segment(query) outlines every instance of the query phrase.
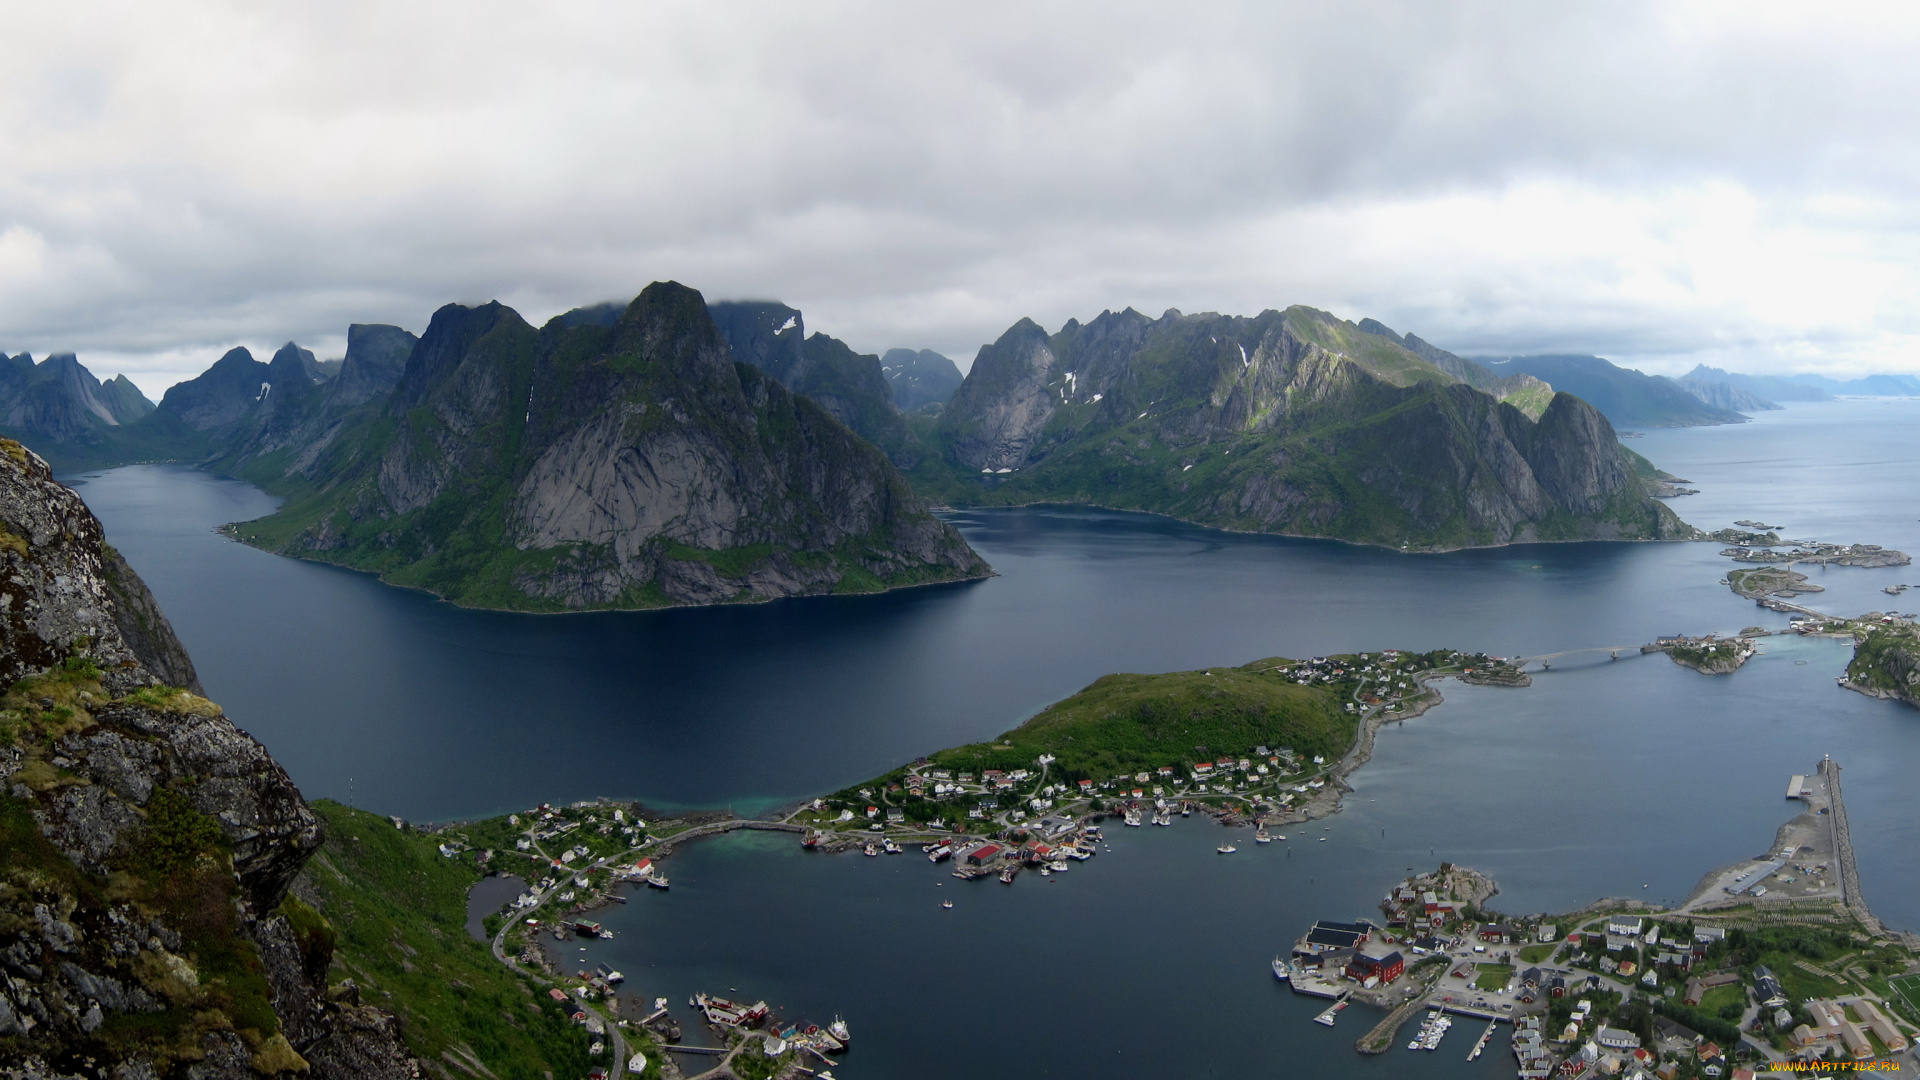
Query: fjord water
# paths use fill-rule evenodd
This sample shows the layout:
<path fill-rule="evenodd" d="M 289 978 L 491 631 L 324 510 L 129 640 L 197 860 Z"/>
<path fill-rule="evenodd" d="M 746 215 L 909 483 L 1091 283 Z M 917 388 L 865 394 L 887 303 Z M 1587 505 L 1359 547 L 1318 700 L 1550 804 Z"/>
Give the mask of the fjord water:
<path fill-rule="evenodd" d="M 247 486 L 169 467 L 131 467 L 74 481 L 166 609 L 215 697 L 285 763 L 305 792 L 408 817 L 441 820 L 599 795 L 750 811 L 835 788 L 941 746 L 988 737 L 1111 670 L 1161 671 L 1357 649 L 1448 646 L 1524 655 L 1637 644 L 1660 634 L 1785 624 L 1725 590 L 1717 544 L 1543 545 L 1427 556 L 1205 530 L 1142 515 L 1046 508 L 957 514 L 953 520 L 1002 576 L 968 585 L 709 610 L 551 617 L 467 611 L 342 570 L 270 556 L 218 538 L 214 525 L 267 513 L 273 502 Z M 1315 1009 L 1274 984 L 1265 962 L 1313 918 L 1363 916 L 1405 869 L 1451 858 L 1497 877 L 1505 911 L 1559 911 L 1611 893 L 1677 899 L 1710 867 L 1762 851 L 1785 816 L 1781 785 L 1827 752 L 1841 760 L 1866 897 L 1893 926 L 1920 927 L 1920 852 L 1909 780 L 1920 766 L 1920 713 L 1835 689 L 1849 650 L 1837 643 L 1768 638 L 1764 655 L 1733 676 L 1706 678 L 1655 656 L 1568 655 L 1526 691 L 1444 686 L 1448 704 L 1383 734 L 1343 813 L 1270 846 L 1216 856 L 1222 832 L 1193 820 L 1171 829 L 1115 830 L 1114 850 L 1057 879 L 960 884 L 919 858 L 804 857 L 788 837 L 739 836 L 693 845 L 672 858 L 673 892 L 646 894 L 605 916 L 620 935 L 587 953 L 628 971 L 632 992 L 671 999 L 732 986 L 817 1018 L 840 1009 L 857 1024 L 845 1076 L 1069 1076 L 1318 1071 L 1322 1075 L 1512 1075 L 1504 1052 L 1467 1066 L 1468 1024 L 1433 1053 L 1356 1057 L 1351 1042 L 1372 1020 L 1356 1008 L 1332 1031 L 1305 1022 Z M 1651 433 L 1630 445 L 1703 490 L 1672 506 L 1706 529 L 1747 517 L 1785 526 L 1783 535 L 1920 549 L 1920 401 L 1859 401 L 1796 406 L 1740 426 Z M 1806 602 L 1843 613 L 1902 606 L 1882 585 L 1920 581 L 1920 568 L 1811 570 L 1829 590 Z"/>

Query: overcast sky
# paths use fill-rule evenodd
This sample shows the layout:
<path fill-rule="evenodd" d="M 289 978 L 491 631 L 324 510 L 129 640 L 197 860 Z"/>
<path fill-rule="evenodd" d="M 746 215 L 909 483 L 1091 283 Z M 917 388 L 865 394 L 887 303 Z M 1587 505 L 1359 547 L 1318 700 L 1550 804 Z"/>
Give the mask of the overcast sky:
<path fill-rule="evenodd" d="M 715 298 L 779 298 L 862 351 L 930 346 L 962 362 L 1023 315 L 1050 328 L 1112 308 L 1252 313 L 1297 302 L 1386 323 L 1466 354 L 1586 351 L 1668 374 L 1702 361 L 1754 372 L 1920 370 L 1920 141 L 1916 17 L 1912 5 L 1607 3 L 912 4 L 248 3 L 12 5 L 0 43 L 0 350 L 75 351 L 100 376 L 126 372 L 153 397 L 238 343 L 265 350 L 288 338 L 338 356 L 348 322 L 393 322 L 418 332 L 439 304 L 501 299 L 534 320 L 674 277 Z"/>

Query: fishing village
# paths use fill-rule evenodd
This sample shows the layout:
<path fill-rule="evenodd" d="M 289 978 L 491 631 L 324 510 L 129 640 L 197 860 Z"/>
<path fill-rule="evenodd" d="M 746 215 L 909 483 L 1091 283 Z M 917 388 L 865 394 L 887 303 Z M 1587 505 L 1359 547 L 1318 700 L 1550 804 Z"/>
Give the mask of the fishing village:
<path fill-rule="evenodd" d="M 1318 921 L 1272 962 L 1272 972 L 1298 994 L 1330 1000 L 1314 1022 L 1332 1028 L 1356 1002 L 1379 1019 L 1354 1045 L 1362 1054 L 1438 1051 L 1455 1022 L 1469 1023 L 1478 1034 L 1463 1050 L 1468 1061 L 1481 1057 L 1502 1033 L 1520 1078 L 1619 1076 L 1628 1080 L 1836 1075 L 1885 1066 L 1920 1042 L 1920 938 L 1884 928 L 1861 901 L 1836 762 L 1826 759 L 1812 773 L 1790 777 L 1785 792 L 1795 811 L 1766 854 L 1707 873 L 1688 900 L 1672 909 L 1630 900 L 1602 900 L 1577 913 L 1507 917 L 1487 906 L 1498 887 L 1480 873 L 1450 864 L 1402 880 L 1380 901 L 1378 918 Z M 1402 1044 L 1401 1031 L 1418 1016 L 1417 1030 Z"/>

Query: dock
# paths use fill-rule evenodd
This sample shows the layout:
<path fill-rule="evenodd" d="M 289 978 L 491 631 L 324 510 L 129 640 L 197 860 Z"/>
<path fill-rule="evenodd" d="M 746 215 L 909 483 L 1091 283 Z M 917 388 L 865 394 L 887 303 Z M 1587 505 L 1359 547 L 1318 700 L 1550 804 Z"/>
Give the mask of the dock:
<path fill-rule="evenodd" d="M 1488 1026 L 1476 1043 L 1466 1059 L 1470 1062 L 1477 1060 L 1492 1039 L 1497 1028 L 1498 1021 L 1489 1021 Z"/>

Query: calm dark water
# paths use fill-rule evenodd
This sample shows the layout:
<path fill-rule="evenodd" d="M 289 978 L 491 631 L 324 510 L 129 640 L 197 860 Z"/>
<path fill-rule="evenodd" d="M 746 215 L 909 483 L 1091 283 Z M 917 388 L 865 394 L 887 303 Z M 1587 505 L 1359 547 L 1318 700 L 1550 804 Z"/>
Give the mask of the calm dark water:
<path fill-rule="evenodd" d="M 840 786 L 932 749 L 994 734 L 1111 670 L 1159 671 L 1364 648 L 1453 646 L 1514 655 L 1640 643 L 1659 633 L 1784 623 L 1725 591 L 1716 545 L 1554 545 L 1425 556 L 1204 530 L 1141 515 L 1041 509 L 957 515 L 955 521 L 1002 575 L 990 581 L 868 598 L 823 598 L 717 610 L 547 617 L 464 611 L 351 572 L 277 558 L 219 539 L 212 526 L 268 512 L 272 501 L 247 486 L 166 467 L 131 467 L 83 480 L 79 489 L 168 611 L 214 696 L 285 763 L 305 791 L 412 818 L 446 819 L 596 795 L 752 810 Z M 1512 1075 L 1504 1051 L 1467 1066 L 1467 1027 L 1433 1053 L 1357 1058 L 1350 1043 L 1370 1021 L 1356 1008 L 1332 1031 L 1306 1022 L 1313 1009 L 1274 984 L 1265 961 L 1312 918 L 1361 916 L 1404 869 L 1451 858 L 1494 874 L 1510 911 L 1562 910 L 1605 894 L 1679 898 L 1709 867 L 1764 850 L 1785 813 L 1780 787 L 1827 752 L 1842 760 L 1867 898 L 1891 924 L 1920 927 L 1920 854 L 1910 781 L 1920 763 L 1920 713 L 1835 689 L 1848 650 L 1835 644 L 1772 638 L 1766 655 L 1733 676 L 1707 679 L 1656 657 L 1571 657 L 1522 692 L 1447 686 L 1448 704 L 1383 736 L 1343 815 L 1270 846 L 1220 858 L 1212 826 L 1116 831 L 1115 849 L 1059 879 L 961 885 L 918 858 L 804 857 L 790 840 L 749 835 L 696 845 L 674 857 L 674 889 L 607 912 L 620 936 L 601 947 L 639 993 L 683 1002 L 690 990 L 735 987 L 817 1018 L 843 1010 L 858 1028 L 845 1076 L 980 1076 L 970 1044 L 1000 1031 L 992 1072 L 1006 1076 L 1213 1075 L 1317 1069 L 1323 1075 Z M 1653 433 L 1631 445 L 1704 490 L 1673 505 L 1687 520 L 1712 529 L 1746 516 L 1786 526 L 1787 535 L 1920 547 L 1920 402 L 1849 402 L 1795 407 L 1738 427 Z M 1820 572 L 1817 605 L 1848 613 L 1901 605 L 1879 588 L 1920 577 L 1914 567 Z"/>

